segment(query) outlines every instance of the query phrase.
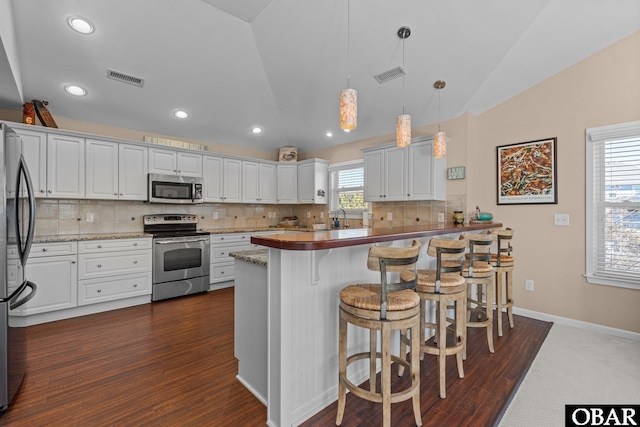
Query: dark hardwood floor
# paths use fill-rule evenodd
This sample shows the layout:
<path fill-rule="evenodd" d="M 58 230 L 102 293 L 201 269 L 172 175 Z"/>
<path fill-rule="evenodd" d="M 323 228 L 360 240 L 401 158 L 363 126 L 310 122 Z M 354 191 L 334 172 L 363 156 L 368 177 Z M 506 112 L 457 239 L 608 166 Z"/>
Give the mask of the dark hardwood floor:
<path fill-rule="evenodd" d="M 237 364 L 233 354 L 233 287 L 204 294 L 28 327 L 28 373 L 20 393 L 10 408 L 0 419 L 1 426 L 236 426 L 266 426 L 266 408 L 235 379 Z M 501 415 L 548 332 L 552 324 L 516 316 L 516 328 L 496 340 L 496 355 L 488 352 L 484 330 L 470 330 L 468 358 L 465 364 L 465 379 L 457 379 L 453 358 L 447 367 L 447 400 L 438 397 L 434 358 L 426 357 L 422 364 L 422 413 L 424 425 L 493 425 Z M 379 406 L 348 396 L 343 426 L 378 426 L 381 415 Z M 413 426 L 411 407 L 406 402 L 392 405 L 393 426 Z M 335 426 L 335 403 L 306 422 L 304 426 Z"/>

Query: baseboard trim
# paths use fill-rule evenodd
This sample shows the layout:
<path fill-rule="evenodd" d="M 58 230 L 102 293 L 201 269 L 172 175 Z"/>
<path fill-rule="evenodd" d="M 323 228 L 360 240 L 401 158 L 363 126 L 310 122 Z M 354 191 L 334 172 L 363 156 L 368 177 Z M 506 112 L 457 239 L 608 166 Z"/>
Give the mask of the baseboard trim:
<path fill-rule="evenodd" d="M 513 310 L 514 314 L 536 319 L 574 327 L 600 333 L 636 341 L 640 341 L 640 333 L 600 325 L 576 320 L 525 309 L 516 307 L 514 307 Z"/>

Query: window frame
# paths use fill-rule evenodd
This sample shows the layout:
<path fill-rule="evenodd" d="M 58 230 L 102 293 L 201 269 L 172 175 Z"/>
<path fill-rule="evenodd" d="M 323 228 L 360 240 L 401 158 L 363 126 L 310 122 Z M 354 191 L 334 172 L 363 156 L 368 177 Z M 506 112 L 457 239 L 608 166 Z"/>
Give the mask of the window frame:
<path fill-rule="evenodd" d="M 596 166 L 594 157 L 595 145 L 610 140 L 619 140 L 635 138 L 640 138 L 640 121 L 629 122 L 586 129 L 586 249 L 586 272 L 584 276 L 589 283 L 640 290 L 640 274 L 635 278 L 622 278 L 613 274 L 608 274 L 598 271 L 596 267 L 596 253 L 600 241 L 593 231 L 598 218 L 595 207 L 601 202 L 595 201 L 594 192 L 595 186 L 600 184 L 595 181 Z"/>
<path fill-rule="evenodd" d="M 332 175 L 335 172 L 343 170 L 356 169 L 362 168 L 364 171 L 364 159 L 359 160 L 347 161 L 329 165 L 328 171 L 329 173 L 329 194 L 328 209 L 330 215 L 341 209 L 338 204 L 334 205 L 334 201 L 338 196 L 339 189 L 333 188 L 332 183 L 333 182 Z M 347 219 L 362 219 L 363 212 L 370 212 L 371 207 L 371 203 L 364 201 L 369 206 L 365 209 L 345 209 Z M 364 196 L 365 187 L 365 183 L 363 178 L 362 192 Z"/>

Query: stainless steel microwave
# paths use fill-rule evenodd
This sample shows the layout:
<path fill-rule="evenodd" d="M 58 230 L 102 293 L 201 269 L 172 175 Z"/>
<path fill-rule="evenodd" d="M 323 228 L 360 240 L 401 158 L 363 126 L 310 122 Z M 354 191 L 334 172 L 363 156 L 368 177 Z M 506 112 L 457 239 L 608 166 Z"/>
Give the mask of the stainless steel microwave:
<path fill-rule="evenodd" d="M 202 179 L 197 177 L 192 177 L 155 174 L 148 174 L 148 203 L 194 204 L 203 203 L 202 192 Z"/>

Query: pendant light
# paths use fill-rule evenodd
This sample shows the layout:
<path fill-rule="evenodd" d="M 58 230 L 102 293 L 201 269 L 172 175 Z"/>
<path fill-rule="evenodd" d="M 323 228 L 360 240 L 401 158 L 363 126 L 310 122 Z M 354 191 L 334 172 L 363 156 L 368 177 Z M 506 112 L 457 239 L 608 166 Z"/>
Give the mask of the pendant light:
<path fill-rule="evenodd" d="M 349 132 L 357 127 L 357 90 L 350 88 L 350 3 L 348 0 L 347 5 L 348 24 L 347 39 L 348 64 L 347 81 L 347 89 L 342 90 L 340 97 L 340 126 L 345 132 Z"/>
<path fill-rule="evenodd" d="M 441 119 L 440 112 L 441 103 L 440 98 L 440 91 L 446 86 L 446 82 L 442 80 L 439 80 L 434 83 L 434 87 L 438 90 L 439 98 L 439 108 L 438 131 L 434 137 L 434 147 L 433 145 L 434 153 L 434 158 L 444 158 L 446 155 L 446 133 L 440 130 L 440 123 Z"/>
<path fill-rule="evenodd" d="M 409 145 L 411 141 L 411 116 L 405 114 L 405 74 L 403 74 L 403 91 L 402 95 L 403 99 L 403 108 L 402 115 L 397 117 L 396 129 L 397 147 L 405 147 Z M 405 39 L 409 37 L 411 33 L 409 26 L 403 26 L 398 30 L 397 35 L 403 40 L 402 44 L 403 54 L 403 61 L 402 68 L 405 69 Z"/>

